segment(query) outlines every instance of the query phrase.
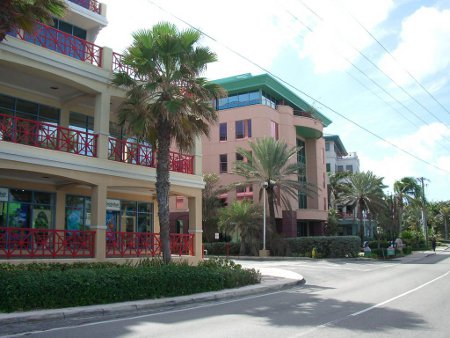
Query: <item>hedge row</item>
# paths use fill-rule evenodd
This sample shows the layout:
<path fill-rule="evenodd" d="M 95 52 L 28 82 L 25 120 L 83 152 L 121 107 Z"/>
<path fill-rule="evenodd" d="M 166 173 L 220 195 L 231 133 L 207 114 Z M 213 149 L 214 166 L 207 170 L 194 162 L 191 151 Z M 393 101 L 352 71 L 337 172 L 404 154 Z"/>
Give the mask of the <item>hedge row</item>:
<path fill-rule="evenodd" d="M 207 255 L 223 255 L 238 256 L 240 251 L 240 243 L 230 242 L 214 242 L 210 243 L 204 243 L 204 249 L 207 250 Z"/>
<path fill-rule="evenodd" d="M 318 236 L 316 237 L 313 236 L 309 237 L 289 238 L 285 240 L 289 243 L 289 248 L 293 256 L 302 256 L 311 257 L 313 248 L 315 248 L 317 258 L 334 258 L 353 257 L 357 257 L 360 250 L 361 243 L 359 236 Z"/>
<path fill-rule="evenodd" d="M 75 267 L 67 265 L 63 268 L 59 267 L 54 269 L 34 264 L 34 269 L 21 267 L 4 269 L 0 268 L 0 311 L 7 312 L 37 309 L 58 308 L 109 303 L 185 295 L 258 283 L 261 277 L 259 273 L 254 270 L 241 269 L 240 266 L 233 267 L 225 265 L 220 266 L 195 266 L 173 264 L 156 266 L 102 266 L 102 264 L 93 264 L 98 266 Z"/>

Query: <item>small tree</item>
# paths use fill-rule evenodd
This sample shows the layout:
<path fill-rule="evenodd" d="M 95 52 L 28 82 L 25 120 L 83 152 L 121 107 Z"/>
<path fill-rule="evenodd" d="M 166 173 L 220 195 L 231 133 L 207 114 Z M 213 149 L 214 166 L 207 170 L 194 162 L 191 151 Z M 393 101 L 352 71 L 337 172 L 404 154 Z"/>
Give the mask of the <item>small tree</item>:
<path fill-rule="evenodd" d="M 218 229 L 218 209 L 221 207 L 222 203 L 219 196 L 228 190 L 224 187 L 217 187 L 217 184 L 220 178 L 216 173 L 209 173 L 202 175 L 205 183 L 205 187 L 202 193 L 202 208 L 203 232 L 205 240 L 211 242 L 214 238 L 214 234 Z"/>
<path fill-rule="evenodd" d="M 256 255 L 258 248 L 258 234 L 260 229 L 261 219 L 261 207 L 245 200 L 243 201 L 235 201 L 227 208 L 223 208 L 219 210 L 219 230 L 227 232 L 235 232 L 239 234 L 240 238 L 240 255 L 244 255 L 245 253 L 246 244 L 249 244 L 252 254 Z"/>

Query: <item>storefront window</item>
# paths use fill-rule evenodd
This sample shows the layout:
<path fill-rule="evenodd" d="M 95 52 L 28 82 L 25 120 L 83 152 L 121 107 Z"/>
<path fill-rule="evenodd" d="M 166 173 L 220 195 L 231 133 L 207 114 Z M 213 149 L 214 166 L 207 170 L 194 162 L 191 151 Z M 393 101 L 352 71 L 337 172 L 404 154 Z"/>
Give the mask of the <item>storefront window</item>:
<path fill-rule="evenodd" d="M 66 222 L 65 226 L 66 230 L 88 230 L 90 226 L 91 204 L 90 197 L 77 196 L 71 195 L 66 195 Z"/>
<path fill-rule="evenodd" d="M 0 188 L 3 190 L 9 190 L 8 197 L 0 202 L 0 227 L 30 228 L 47 229 L 54 229 L 55 194 L 43 192 L 38 192 L 19 189 L 12 189 Z"/>
<path fill-rule="evenodd" d="M 136 202 L 130 201 L 121 201 L 121 227 L 122 231 L 133 232 L 153 232 L 153 204 L 151 203 Z"/>

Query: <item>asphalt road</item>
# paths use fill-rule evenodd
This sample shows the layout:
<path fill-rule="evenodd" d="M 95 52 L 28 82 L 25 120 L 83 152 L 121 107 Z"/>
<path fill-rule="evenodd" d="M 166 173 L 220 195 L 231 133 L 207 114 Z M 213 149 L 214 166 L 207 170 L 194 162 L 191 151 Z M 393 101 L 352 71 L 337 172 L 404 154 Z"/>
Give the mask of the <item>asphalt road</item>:
<path fill-rule="evenodd" d="M 240 261 L 245 267 L 268 267 L 292 271 L 303 275 L 306 280 L 306 285 L 271 293 L 220 302 L 211 302 L 178 308 L 164 309 L 148 315 L 130 318 L 117 318 L 95 323 L 77 323 L 69 327 L 53 329 L 46 327 L 44 332 L 28 332 L 25 336 L 38 337 L 184 337 L 320 337 L 425 337 L 450 337 L 450 251 L 441 251 L 416 260 L 391 261 L 386 262 L 342 260 L 268 261 L 260 262 Z"/>

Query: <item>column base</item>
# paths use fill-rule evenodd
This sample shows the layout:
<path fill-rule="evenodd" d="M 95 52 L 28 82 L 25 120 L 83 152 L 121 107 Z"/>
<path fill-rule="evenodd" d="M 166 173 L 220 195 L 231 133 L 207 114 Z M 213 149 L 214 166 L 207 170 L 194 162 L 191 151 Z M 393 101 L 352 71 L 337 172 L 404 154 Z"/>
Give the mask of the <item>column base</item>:
<path fill-rule="evenodd" d="M 259 257 L 269 257 L 270 255 L 270 250 L 259 250 Z"/>

